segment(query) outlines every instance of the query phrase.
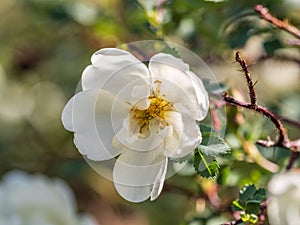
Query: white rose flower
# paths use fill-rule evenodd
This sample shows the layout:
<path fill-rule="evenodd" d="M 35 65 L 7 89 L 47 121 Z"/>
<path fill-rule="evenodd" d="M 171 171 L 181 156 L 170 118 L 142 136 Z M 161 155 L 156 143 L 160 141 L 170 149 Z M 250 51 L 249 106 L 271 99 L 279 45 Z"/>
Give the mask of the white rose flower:
<path fill-rule="evenodd" d="M 81 153 L 91 160 L 100 161 L 111 159 L 118 156 L 113 171 L 113 178 L 116 189 L 120 195 L 129 201 L 140 202 L 149 198 L 153 200 L 157 198 L 162 189 L 166 174 L 168 159 L 184 157 L 192 152 L 201 141 L 201 135 L 197 121 L 204 119 L 207 114 L 209 106 L 208 95 L 200 79 L 189 70 L 189 66 L 180 59 L 168 54 L 158 53 L 149 60 L 148 67 L 127 51 L 112 48 L 98 50 L 91 58 L 92 64 L 85 69 L 82 75 L 82 91 L 73 96 L 64 109 L 62 116 L 63 125 L 68 130 L 74 132 L 74 142 Z"/>
<path fill-rule="evenodd" d="M 51 180 L 43 175 L 38 175 L 32 176 L 20 171 L 12 171 L 5 175 L 5 176 L 0 184 L 0 225 L 82 225 L 97 225 L 92 218 L 86 215 L 82 217 L 78 217 L 76 214 L 76 205 L 73 194 L 69 187 L 61 179 L 55 179 Z"/>
<path fill-rule="evenodd" d="M 273 225 L 293 225 L 300 224 L 300 173 L 292 172 L 281 174 L 274 176 L 271 180 L 268 185 L 268 190 L 270 195 L 269 202 L 267 208 L 268 215 L 270 224 Z"/>

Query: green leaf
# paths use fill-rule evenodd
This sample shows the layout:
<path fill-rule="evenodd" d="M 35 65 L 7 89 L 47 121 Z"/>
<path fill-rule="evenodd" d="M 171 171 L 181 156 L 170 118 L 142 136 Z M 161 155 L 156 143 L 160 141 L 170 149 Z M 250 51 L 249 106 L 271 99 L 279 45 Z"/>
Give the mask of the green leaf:
<path fill-rule="evenodd" d="M 263 188 L 261 188 L 257 190 L 254 196 L 255 198 L 256 195 L 263 196 L 264 196 L 265 199 L 266 195 L 266 190 Z"/>
<path fill-rule="evenodd" d="M 251 184 L 253 185 L 246 185 L 240 190 L 240 194 L 239 199 L 233 201 L 232 206 L 232 210 L 235 211 L 241 211 L 240 216 L 243 221 L 253 225 L 254 224 L 258 221 L 258 215 L 261 211 L 261 203 L 265 200 L 266 196 L 266 190 L 262 188 L 258 189 L 256 189 L 255 185 Z"/>
<path fill-rule="evenodd" d="M 207 126 L 208 125 L 199 124 L 199 126 L 201 133 L 208 133 L 206 132 L 210 133 L 214 133 L 217 134 L 215 130 L 211 127 Z M 204 142 L 204 137 L 202 137 L 202 142 Z"/>
<path fill-rule="evenodd" d="M 256 192 L 256 188 L 254 184 L 250 185 L 247 185 L 242 188 L 240 192 L 240 199 L 242 202 L 246 202 L 247 201 L 252 197 L 253 197 L 254 193 Z"/>
<path fill-rule="evenodd" d="M 261 188 L 257 190 L 253 196 L 248 202 L 249 203 L 257 203 L 261 204 L 266 198 L 266 190 L 262 188 Z"/>
<path fill-rule="evenodd" d="M 196 149 L 192 158 L 193 160 L 193 165 L 195 169 L 195 170 L 199 175 L 199 166 L 202 160 L 200 154 L 198 150 Z"/>
<path fill-rule="evenodd" d="M 207 156 L 211 156 L 215 157 L 219 155 L 228 153 L 230 150 L 231 149 L 227 143 L 220 137 L 215 133 L 205 132 L 203 132 L 202 135 L 202 142 L 198 147 L 198 148 L 203 154 Z"/>
<path fill-rule="evenodd" d="M 264 48 L 267 54 L 270 55 L 274 54 L 274 52 L 278 49 L 283 48 L 283 46 L 281 42 L 277 38 L 273 38 L 273 39 L 265 41 L 263 45 L 264 45 Z"/>
<path fill-rule="evenodd" d="M 219 170 L 220 166 L 218 164 L 216 160 L 215 160 L 209 164 L 205 170 L 201 171 L 199 171 L 199 174 L 203 177 L 213 179 L 215 179 L 219 173 Z"/>
<path fill-rule="evenodd" d="M 247 214 L 259 214 L 260 212 L 260 203 L 247 203 L 245 211 Z"/>
<path fill-rule="evenodd" d="M 215 179 L 216 177 L 219 173 L 219 168 L 220 168 L 217 162 L 214 158 L 215 157 L 208 156 L 204 156 L 197 148 L 193 156 L 193 165 L 195 169 L 196 172 L 203 177 L 208 178 Z"/>
<path fill-rule="evenodd" d="M 234 201 L 233 200 L 232 206 L 232 210 L 235 211 L 244 211 L 245 209 L 244 210 L 244 206 L 238 199 Z"/>
<path fill-rule="evenodd" d="M 228 35 L 228 42 L 229 46 L 233 49 L 243 47 L 246 42 L 251 35 L 251 32 L 250 32 L 253 28 L 253 24 L 247 21 L 242 21 L 235 25 L 235 26 Z"/>

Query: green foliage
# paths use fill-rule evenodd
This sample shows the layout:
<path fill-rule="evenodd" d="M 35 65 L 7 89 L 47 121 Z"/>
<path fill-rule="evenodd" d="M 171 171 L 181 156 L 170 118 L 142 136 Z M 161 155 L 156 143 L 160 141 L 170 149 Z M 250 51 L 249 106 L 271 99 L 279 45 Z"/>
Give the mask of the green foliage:
<path fill-rule="evenodd" d="M 283 48 L 283 45 L 281 41 L 277 38 L 273 38 L 269 40 L 266 40 L 264 43 L 264 48 L 267 54 L 270 55 L 274 54 L 275 51 L 281 48 Z"/>
<path fill-rule="evenodd" d="M 219 173 L 220 167 L 216 159 L 217 156 L 227 154 L 230 150 L 230 148 L 224 140 L 215 132 L 209 127 L 204 125 L 200 125 L 200 129 L 202 134 L 202 141 L 200 145 L 196 149 L 192 157 L 193 165 L 197 173 L 203 177 L 208 178 L 215 179 Z"/>
<path fill-rule="evenodd" d="M 195 210 L 188 197 L 165 186 L 165 192 L 155 201 L 135 205 L 120 201 L 107 185 L 96 185 L 93 181 L 102 182 L 97 174 L 92 172 L 73 145 L 73 135 L 62 128 L 60 119 L 63 106 L 73 94 L 83 69 L 89 64 L 91 54 L 100 48 L 117 46 L 131 41 L 157 39 L 184 44 L 212 67 L 221 68 L 221 72 L 215 75 L 223 81 L 230 82 L 230 91 L 226 83 L 202 79 L 209 94 L 219 94 L 225 91 L 234 92 L 245 87 L 242 79 L 230 77 L 233 70 L 237 67 L 232 56 L 234 48 L 243 48 L 252 37 L 257 37 L 264 51 L 253 58 L 251 51 L 248 58 L 255 59 L 266 55 L 270 56 L 292 49 L 286 44 L 287 36 L 272 25 L 263 22 L 253 10 L 254 5 L 262 2 L 261 0 L 245 1 L 235 0 L 216 2 L 201 0 L 168 0 L 159 10 L 153 6 L 145 10 L 138 5 L 135 0 L 90 1 L 86 0 L 26 0 L 20 1 L 0 0 L 0 9 L 2 19 L 0 23 L 0 95 L 1 99 L 0 120 L 0 175 L 12 169 L 19 169 L 37 173 L 45 173 L 63 178 L 77 188 L 76 193 L 81 200 L 85 199 L 98 210 L 96 200 L 100 203 L 100 208 L 106 207 L 102 197 L 98 198 L 94 193 L 97 186 L 101 186 L 101 194 L 108 193 L 109 202 L 115 209 L 122 208 L 122 214 L 130 213 L 130 218 L 134 216 L 133 209 L 146 215 L 152 225 L 180 224 Z M 227 107 L 226 143 L 212 128 L 201 125 L 202 142 L 194 152 L 193 156 L 174 160 L 178 162 L 189 162 L 201 177 L 213 179 L 217 177 L 218 187 L 222 186 L 219 195 L 223 204 L 235 198 L 233 190 L 247 183 L 252 183 L 258 186 L 266 184 L 272 174 L 266 168 L 262 168 L 244 148 L 245 141 L 253 143 L 258 139 L 264 139 L 275 134 L 273 125 L 260 115 L 240 111 L 234 107 Z M 253 67 L 260 82 L 257 86 L 259 100 L 275 112 L 296 120 L 300 120 L 299 105 L 299 91 L 291 91 L 287 88 L 273 93 L 271 81 L 267 92 L 263 89 L 267 80 L 259 70 L 264 64 L 258 61 Z M 242 189 L 239 199 L 233 202 L 232 209 L 238 212 L 245 223 L 255 223 L 266 196 L 265 189 L 256 189 L 253 184 Z M 267 0 L 262 3 L 269 8 L 272 14 L 288 20 L 299 28 L 300 20 L 298 9 L 288 6 L 287 1 L 279 0 Z M 283 148 L 264 148 L 258 146 L 260 154 L 266 159 L 284 167 L 291 153 Z M 199 212 L 186 224 L 193 225 L 221 223 L 209 223 L 209 217 L 229 216 L 229 212 L 220 212 L 206 202 L 205 212 Z M 197 178 L 193 176 L 172 176 L 176 184 L 181 185 L 190 190 L 189 194 L 196 194 L 202 197 Z M 156 46 L 158 51 L 180 57 L 179 53 L 169 45 Z M 298 128 L 287 127 L 291 139 L 299 138 Z M 82 19 L 87 19 L 94 11 L 96 16 L 90 23 L 84 23 Z M 271 74 L 274 80 L 280 76 Z"/>
<path fill-rule="evenodd" d="M 245 222 L 251 222 L 249 223 L 254 224 L 257 222 L 259 213 L 261 213 L 261 204 L 265 201 L 266 197 L 266 190 L 262 188 L 258 189 L 257 189 L 255 185 L 251 184 L 252 185 L 245 185 L 240 191 L 240 193 L 239 198 L 232 202 L 232 210 L 235 211 L 241 211 L 240 215 L 242 220 Z"/>
<path fill-rule="evenodd" d="M 246 41 L 252 36 L 251 31 L 252 28 L 253 30 L 253 24 L 249 23 L 251 22 L 245 22 L 245 21 L 236 25 L 236 26 L 231 32 L 227 34 L 228 42 L 229 46 L 234 49 L 235 48 L 239 48 L 245 45 Z"/>
<path fill-rule="evenodd" d="M 197 172 L 203 177 L 208 178 L 215 179 L 219 173 L 219 169 L 220 167 L 216 160 L 213 161 L 209 164 L 207 165 L 206 163 L 207 166 L 205 170 Z"/>
<path fill-rule="evenodd" d="M 211 130 L 212 129 L 204 125 L 200 125 L 200 128 L 202 136 L 202 141 L 198 148 L 204 155 L 209 156 L 218 157 L 216 156 L 221 155 L 229 153 L 230 149 L 231 149 L 229 145 L 226 143 L 224 139 L 220 137 L 217 133 Z"/>
<path fill-rule="evenodd" d="M 216 157 L 216 156 L 226 154 L 230 151 L 230 148 L 226 142 L 220 137 L 218 135 L 205 132 L 206 133 L 202 133 L 202 137 L 203 139 L 202 143 L 198 146 L 198 148 L 204 155 Z"/>

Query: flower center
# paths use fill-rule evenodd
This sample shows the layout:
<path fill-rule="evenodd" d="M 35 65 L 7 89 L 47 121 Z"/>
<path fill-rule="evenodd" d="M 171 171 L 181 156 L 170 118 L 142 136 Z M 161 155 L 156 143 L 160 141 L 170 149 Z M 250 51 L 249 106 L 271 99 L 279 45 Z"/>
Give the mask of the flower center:
<path fill-rule="evenodd" d="M 150 133 L 150 123 L 154 125 L 156 130 L 158 131 L 163 128 L 169 125 L 166 119 L 166 113 L 170 111 L 177 111 L 173 104 L 166 99 L 164 95 L 160 95 L 160 91 L 161 81 L 157 81 L 153 82 L 158 84 L 155 90 L 148 98 L 150 103 L 147 109 L 142 110 L 134 106 L 130 110 L 130 121 L 131 127 L 133 131 L 137 131 L 143 137 L 147 137 Z"/>

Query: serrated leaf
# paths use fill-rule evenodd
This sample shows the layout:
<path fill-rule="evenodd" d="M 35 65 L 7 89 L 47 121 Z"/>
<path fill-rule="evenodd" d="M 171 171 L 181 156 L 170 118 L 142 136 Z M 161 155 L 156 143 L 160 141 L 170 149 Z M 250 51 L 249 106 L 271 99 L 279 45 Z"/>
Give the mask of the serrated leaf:
<path fill-rule="evenodd" d="M 200 145 L 198 145 L 198 148 L 204 155 L 211 156 L 215 157 L 219 155 L 228 153 L 230 150 L 231 149 L 225 141 L 220 137 L 214 133 L 204 132 L 202 134 L 202 141 Z"/>
<path fill-rule="evenodd" d="M 260 203 L 247 203 L 245 210 L 246 213 L 249 214 L 259 214 L 260 212 Z"/>
<path fill-rule="evenodd" d="M 197 149 L 196 149 L 192 158 L 193 160 L 193 165 L 195 169 L 196 172 L 199 173 L 199 166 L 202 159 L 201 158 L 200 154 Z"/>
<path fill-rule="evenodd" d="M 237 199 L 238 200 L 233 201 L 232 206 L 232 210 L 235 211 L 243 211 L 244 209 L 244 207 L 242 203 Z"/>
<path fill-rule="evenodd" d="M 250 202 L 257 203 L 261 203 L 266 199 L 266 195 L 261 195 L 257 193 L 255 193 L 253 197 L 249 200 L 247 201 Z"/>
<path fill-rule="evenodd" d="M 206 170 L 210 163 L 212 163 L 215 159 L 215 157 L 210 156 L 206 156 L 202 155 L 202 160 L 201 160 L 199 165 L 198 168 L 199 172 Z"/>
<path fill-rule="evenodd" d="M 247 201 L 252 197 L 253 197 L 254 193 L 256 192 L 256 188 L 254 184 L 250 185 L 247 185 L 242 188 L 240 192 L 240 199 L 242 202 L 246 202 Z"/>
<path fill-rule="evenodd" d="M 199 174 L 203 177 L 208 178 L 215 179 L 218 174 L 219 174 L 219 170 L 220 166 L 218 164 L 216 160 L 214 160 L 214 161 L 210 163 L 206 169 L 202 171 L 199 171 Z"/>
<path fill-rule="evenodd" d="M 219 168 L 220 168 L 217 162 L 214 157 L 209 156 L 205 156 L 197 149 L 196 149 L 193 156 L 193 165 L 197 173 L 203 177 L 208 178 L 214 179 L 219 173 Z"/>
<path fill-rule="evenodd" d="M 264 188 L 260 188 L 256 191 L 255 195 L 260 195 L 266 197 L 266 190 Z"/>

